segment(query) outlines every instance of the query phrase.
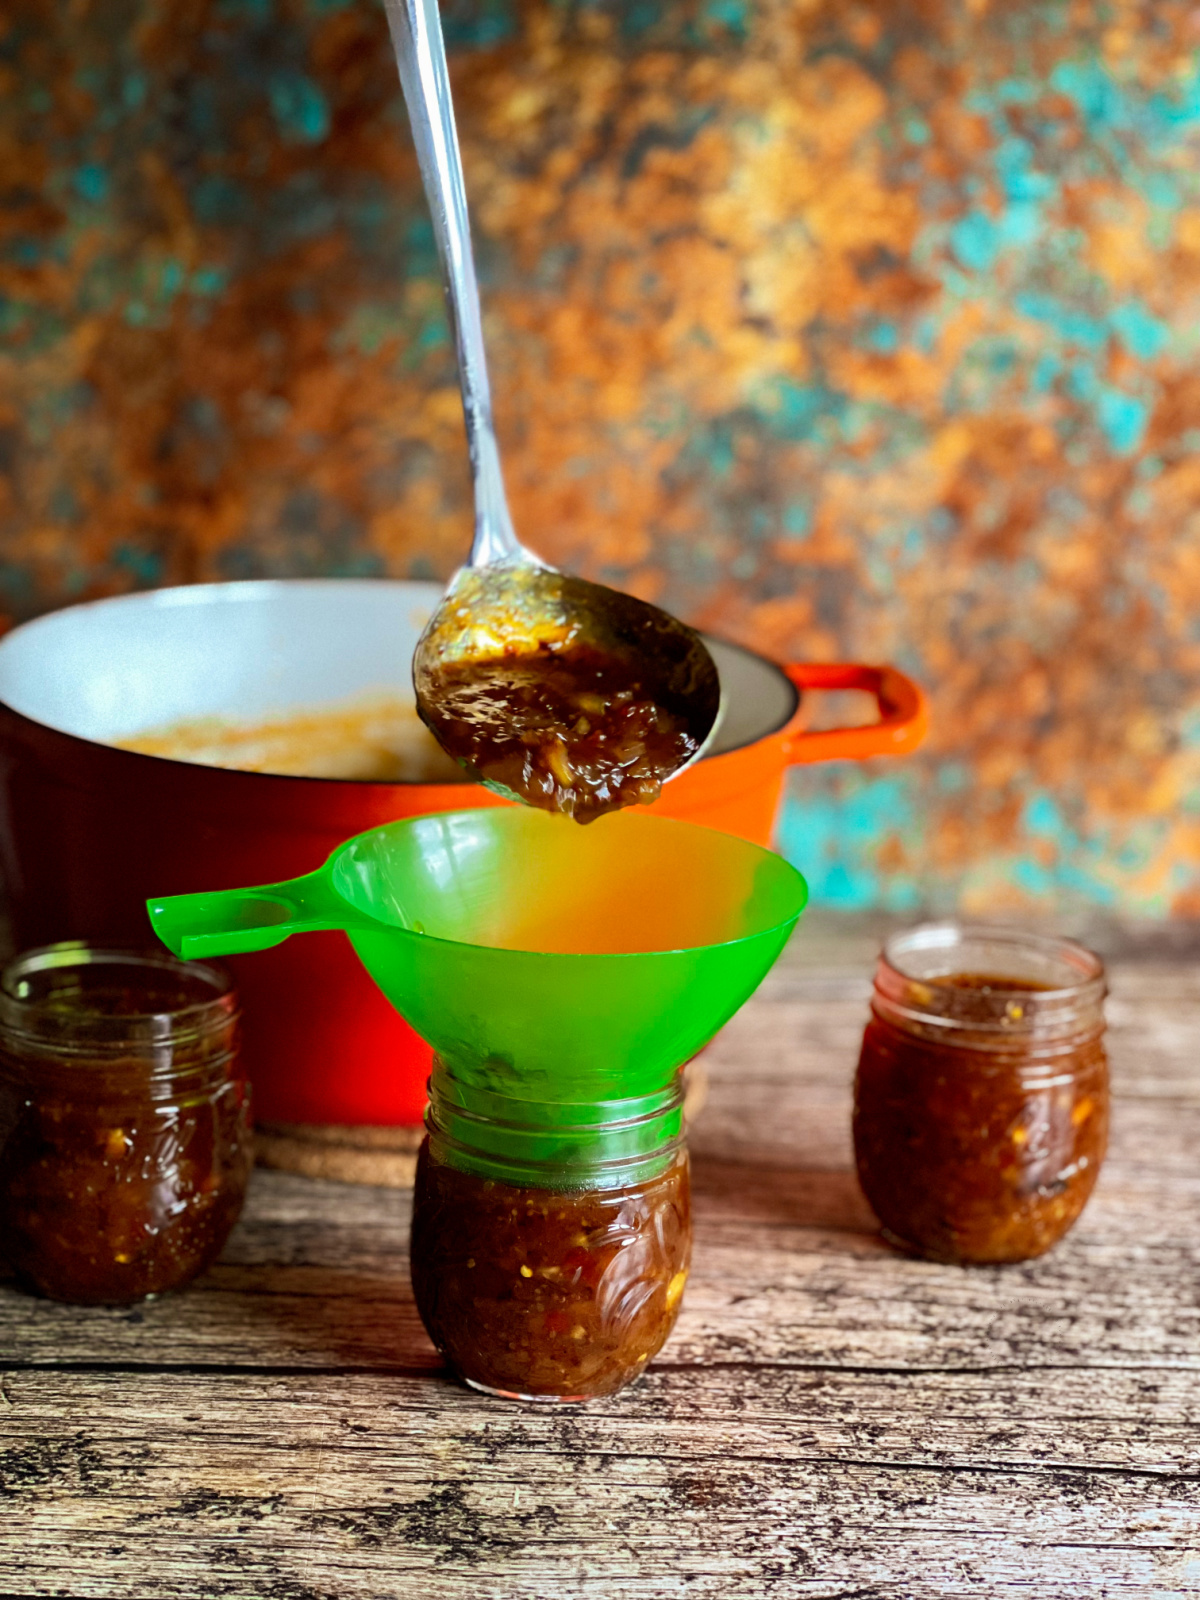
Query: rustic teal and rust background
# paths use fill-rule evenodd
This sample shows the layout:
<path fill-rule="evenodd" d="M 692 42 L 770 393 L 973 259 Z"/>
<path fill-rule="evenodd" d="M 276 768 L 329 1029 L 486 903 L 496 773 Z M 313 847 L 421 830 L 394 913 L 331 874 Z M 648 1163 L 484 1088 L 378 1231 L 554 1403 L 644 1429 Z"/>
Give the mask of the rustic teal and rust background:
<path fill-rule="evenodd" d="M 775 656 L 892 660 L 929 686 L 936 719 L 928 751 L 906 763 L 796 773 L 782 839 L 827 905 L 988 909 L 1095 904 L 1138 913 L 1200 913 L 1200 7 L 1171 0 L 1111 5 L 973 0 L 451 0 L 446 16 L 514 511 L 524 536 L 554 560 L 626 586 Z M 366 0 L 9 0 L 0 18 L 0 607 L 9 622 L 81 598 L 170 582 L 280 574 L 447 575 L 470 531 L 461 423 L 433 253 L 380 6 Z"/>

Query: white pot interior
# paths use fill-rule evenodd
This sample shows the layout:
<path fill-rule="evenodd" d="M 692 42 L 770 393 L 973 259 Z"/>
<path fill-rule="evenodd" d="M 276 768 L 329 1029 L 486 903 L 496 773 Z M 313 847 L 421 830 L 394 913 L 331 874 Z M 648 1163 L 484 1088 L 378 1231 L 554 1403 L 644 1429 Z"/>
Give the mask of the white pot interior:
<path fill-rule="evenodd" d="M 443 591 L 436 583 L 335 579 L 266 581 L 202 585 L 146 592 L 71 607 L 20 626 L 0 641 L 0 700 L 34 721 L 89 740 L 107 744 L 185 720 L 213 717 L 248 721 L 379 693 L 412 700 L 411 659 L 419 634 Z M 707 637 L 728 701 L 712 755 L 750 744 L 781 727 L 798 703 L 796 691 L 779 667 L 741 648 Z"/>

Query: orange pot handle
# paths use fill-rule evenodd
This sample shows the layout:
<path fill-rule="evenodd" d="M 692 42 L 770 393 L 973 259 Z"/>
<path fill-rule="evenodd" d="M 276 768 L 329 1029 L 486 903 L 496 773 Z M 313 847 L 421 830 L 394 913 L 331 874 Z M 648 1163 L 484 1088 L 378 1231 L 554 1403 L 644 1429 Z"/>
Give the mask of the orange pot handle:
<path fill-rule="evenodd" d="M 783 670 L 800 691 L 858 689 L 875 695 L 881 719 L 872 725 L 809 731 L 801 726 L 804 710 L 802 705 L 784 731 L 784 747 L 788 763 L 805 763 L 835 759 L 859 759 L 880 754 L 897 755 L 912 751 L 922 743 L 928 730 L 928 704 L 924 692 L 916 683 L 892 667 L 874 667 L 853 663 L 784 663 Z"/>

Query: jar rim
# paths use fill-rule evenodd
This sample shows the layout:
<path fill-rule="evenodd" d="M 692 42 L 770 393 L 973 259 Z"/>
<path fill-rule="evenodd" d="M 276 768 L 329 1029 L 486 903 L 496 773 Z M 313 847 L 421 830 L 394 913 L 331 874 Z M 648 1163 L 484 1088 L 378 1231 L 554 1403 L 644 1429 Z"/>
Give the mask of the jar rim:
<path fill-rule="evenodd" d="M 1078 941 L 1064 936 L 1037 933 L 1009 925 L 968 922 L 949 919 L 918 924 L 886 938 L 879 961 L 905 980 L 944 989 L 953 987 L 947 980 L 970 969 L 961 962 L 949 962 L 942 972 L 916 970 L 911 958 L 915 954 L 949 953 L 975 944 L 998 947 L 1074 970 L 1078 975 L 1075 981 L 1044 984 L 1031 977 L 1032 991 L 1040 1003 L 1062 999 L 1086 999 L 1105 990 L 1105 966 L 1100 956 Z M 995 972 L 996 977 L 1008 977 L 1018 986 L 1023 974 Z"/>
<path fill-rule="evenodd" d="M 86 940 L 65 940 L 26 950 L 8 961 L 0 972 L 0 1019 L 7 1030 L 29 1036 L 84 1030 L 144 1039 L 168 1040 L 228 1023 L 236 1014 L 237 999 L 231 974 L 218 963 L 196 961 L 182 962 L 167 951 L 143 946 L 92 943 Z M 87 1006 L 85 1001 L 69 1015 L 48 1005 L 54 990 L 33 997 L 27 990 L 31 980 L 40 975 L 105 966 L 169 974 L 209 988 L 212 995 L 175 1007 L 117 1012 Z"/>
<path fill-rule="evenodd" d="M 1023 930 L 1011 925 L 944 921 L 919 924 L 886 940 L 875 972 L 872 1007 L 877 1016 L 924 1037 L 953 1038 L 959 1046 L 1004 1050 L 1019 1038 L 1022 1048 L 1103 1032 L 1103 1005 L 1107 984 L 1102 958 L 1075 940 Z"/>

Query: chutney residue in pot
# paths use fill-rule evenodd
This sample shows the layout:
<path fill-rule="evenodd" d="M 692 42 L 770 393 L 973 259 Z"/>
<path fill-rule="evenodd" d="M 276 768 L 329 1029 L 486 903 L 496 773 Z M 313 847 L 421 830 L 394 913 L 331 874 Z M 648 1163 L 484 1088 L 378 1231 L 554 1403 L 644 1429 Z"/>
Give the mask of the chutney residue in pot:
<path fill-rule="evenodd" d="M 184 719 L 115 739 L 117 747 L 148 755 L 235 770 L 293 776 L 387 783 L 460 783 L 468 780 L 463 768 L 443 751 L 418 717 L 411 699 L 383 692 L 328 705 L 294 709 L 259 718 L 215 715 Z"/>

